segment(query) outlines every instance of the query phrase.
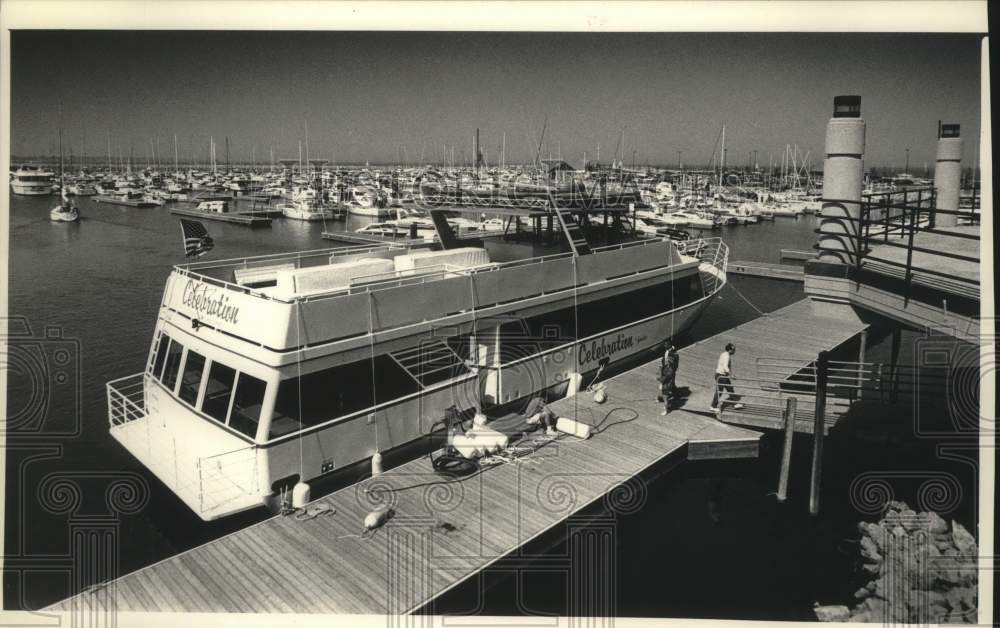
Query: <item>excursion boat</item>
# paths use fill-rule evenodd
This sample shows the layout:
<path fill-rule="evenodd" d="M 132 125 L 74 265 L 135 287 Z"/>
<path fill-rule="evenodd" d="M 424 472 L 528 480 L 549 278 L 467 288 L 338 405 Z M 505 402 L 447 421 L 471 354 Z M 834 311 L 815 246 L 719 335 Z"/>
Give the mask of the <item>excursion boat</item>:
<path fill-rule="evenodd" d="M 390 243 L 175 265 L 167 279 L 144 370 L 107 384 L 110 433 L 204 521 L 263 506 L 275 508 L 293 485 L 362 469 L 375 454 L 399 454 L 414 446 L 428 448 L 435 424 L 449 413 L 519 410 L 532 396 L 560 397 L 576 393 L 604 369 L 651 355 L 666 339 L 684 333 L 726 283 L 727 246 L 717 238 L 677 243 L 666 237 L 645 237 L 630 228 L 625 210 L 518 210 L 509 233 L 484 233 L 477 240 L 459 239 L 441 211 L 431 211 L 438 244 L 413 247 Z"/>
<path fill-rule="evenodd" d="M 47 195 L 51 194 L 54 188 L 53 180 L 54 176 L 52 172 L 38 168 L 28 166 L 24 166 L 10 174 L 10 186 L 13 193 L 20 195 Z"/>

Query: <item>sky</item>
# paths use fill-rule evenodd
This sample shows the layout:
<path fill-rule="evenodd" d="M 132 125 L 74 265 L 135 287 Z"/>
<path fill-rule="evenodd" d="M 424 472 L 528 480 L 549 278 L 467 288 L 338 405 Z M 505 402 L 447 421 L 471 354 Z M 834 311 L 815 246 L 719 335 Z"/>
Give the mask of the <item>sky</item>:
<path fill-rule="evenodd" d="M 71 31 L 14 31 L 11 40 L 11 151 L 17 157 L 55 153 L 61 125 L 67 153 L 106 156 L 109 133 L 113 150 L 143 163 L 158 142 L 161 161 L 172 162 L 175 133 L 180 161 L 207 159 L 210 136 L 215 138 L 217 159 L 222 163 L 227 136 L 233 161 L 268 160 L 297 157 L 308 126 L 309 156 L 344 163 L 379 162 L 440 163 L 444 147 L 460 163 L 469 161 L 477 126 L 488 163 L 496 162 L 506 133 L 506 162 L 532 162 L 542 140 L 541 158 L 560 156 L 578 166 L 584 157 L 609 162 L 616 154 L 635 164 L 677 165 L 708 164 L 717 153 L 723 124 L 728 164 L 745 165 L 755 149 L 761 166 L 780 160 L 788 144 L 820 168 L 825 130 L 836 94 L 860 94 L 867 127 L 866 165 L 903 168 L 907 147 L 912 172 L 933 166 L 937 121 L 962 124 L 967 166 L 978 160 L 981 36 L 937 34 L 622 33 Z"/>

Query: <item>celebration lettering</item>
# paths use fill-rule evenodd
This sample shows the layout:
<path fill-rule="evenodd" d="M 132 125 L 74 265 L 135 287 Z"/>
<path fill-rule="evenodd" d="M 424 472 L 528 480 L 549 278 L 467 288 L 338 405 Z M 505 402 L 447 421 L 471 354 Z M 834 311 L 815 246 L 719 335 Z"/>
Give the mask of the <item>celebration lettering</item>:
<path fill-rule="evenodd" d="M 217 290 L 205 284 L 191 280 L 185 285 L 182 298 L 182 303 L 196 312 L 200 315 L 216 318 L 222 321 L 237 324 L 238 320 L 239 307 L 229 304 L 229 298 L 224 291 Z"/>
<path fill-rule="evenodd" d="M 630 335 L 618 334 L 613 340 L 609 342 L 603 337 L 599 341 L 591 341 L 588 347 L 586 343 L 582 345 L 579 355 L 579 364 L 582 365 L 594 361 L 598 361 L 604 358 L 609 358 L 621 351 L 632 348 L 635 344 L 635 338 Z"/>

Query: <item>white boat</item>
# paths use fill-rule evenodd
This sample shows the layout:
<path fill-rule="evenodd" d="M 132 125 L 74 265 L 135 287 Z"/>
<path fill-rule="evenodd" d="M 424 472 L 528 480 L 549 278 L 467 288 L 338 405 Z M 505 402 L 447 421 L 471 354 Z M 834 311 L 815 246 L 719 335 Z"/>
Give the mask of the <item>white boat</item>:
<path fill-rule="evenodd" d="M 377 217 L 388 212 L 387 208 L 379 207 L 379 193 L 373 188 L 365 186 L 359 186 L 349 189 L 350 199 L 347 204 L 349 213 L 360 216 Z"/>
<path fill-rule="evenodd" d="M 480 224 L 481 231 L 496 232 L 503 232 L 506 227 L 505 221 L 499 218 L 490 218 L 482 221 Z"/>
<path fill-rule="evenodd" d="M 87 182 L 78 182 L 68 186 L 67 191 L 69 194 L 77 196 L 91 196 L 97 194 L 97 190 L 94 185 Z"/>
<path fill-rule="evenodd" d="M 688 211 L 678 211 L 668 215 L 685 222 L 686 226 L 697 229 L 712 229 L 718 226 L 717 222 L 713 218 L 708 218 L 700 214 Z"/>
<path fill-rule="evenodd" d="M 57 206 L 50 210 L 49 216 L 51 221 L 56 222 L 75 222 L 79 220 L 79 210 L 66 193 L 61 194 L 61 202 Z"/>
<path fill-rule="evenodd" d="M 70 198 L 69 198 L 67 186 L 65 182 L 64 171 L 62 143 L 62 130 L 60 127 L 59 136 L 59 149 L 60 153 L 59 176 L 60 203 L 49 212 L 50 221 L 57 222 L 75 222 L 79 220 L 79 211 Z"/>
<path fill-rule="evenodd" d="M 13 193 L 20 195 L 48 195 L 52 193 L 54 185 L 53 182 L 54 174 L 50 171 L 28 166 L 24 166 L 10 174 L 10 186 Z"/>
<path fill-rule="evenodd" d="M 786 203 L 772 203 L 765 206 L 772 212 L 773 216 L 792 217 L 798 218 L 800 216 L 804 213 L 804 203 L 788 202 Z"/>
<path fill-rule="evenodd" d="M 760 219 L 755 210 L 756 208 L 752 205 L 748 203 L 744 203 L 733 209 L 733 214 L 738 224 L 754 224 L 758 223 Z"/>
<path fill-rule="evenodd" d="M 331 220 L 335 217 L 332 209 L 323 207 L 312 201 L 302 199 L 286 203 L 282 203 L 277 206 L 285 217 L 296 220 L 313 221 Z"/>
<path fill-rule="evenodd" d="M 651 355 L 666 339 L 686 331 L 726 283 L 727 247 L 717 238 L 685 246 L 701 256 L 686 255 L 668 238 L 634 238 L 626 228 L 607 235 L 614 244 L 567 239 L 558 225 L 539 234 L 523 231 L 521 241 L 485 238 L 468 247 L 456 244 L 454 233 L 444 231 L 442 251 L 391 243 L 176 265 L 167 279 L 149 353 L 141 372 L 107 383 L 110 434 L 199 517 L 207 521 L 265 505 L 274 509 L 296 483 L 357 476 L 370 469 L 373 454 L 416 457 L 431 448 L 431 434 L 448 437 L 440 422 L 447 416 L 469 417 L 477 408 L 522 408 L 535 395 L 558 397 L 574 393 L 601 369 L 606 374 Z M 444 215 L 431 213 L 434 224 L 444 225 Z"/>

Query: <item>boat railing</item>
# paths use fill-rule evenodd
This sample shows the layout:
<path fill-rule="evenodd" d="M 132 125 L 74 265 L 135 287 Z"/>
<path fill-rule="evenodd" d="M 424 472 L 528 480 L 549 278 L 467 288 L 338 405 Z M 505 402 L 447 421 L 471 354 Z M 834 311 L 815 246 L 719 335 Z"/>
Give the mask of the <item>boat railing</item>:
<path fill-rule="evenodd" d="M 114 428 L 147 416 L 143 381 L 144 373 L 137 373 L 107 383 L 106 388 L 110 427 Z"/>
<path fill-rule="evenodd" d="M 197 460 L 198 494 L 199 507 L 202 514 L 207 514 L 237 500 L 253 497 L 259 494 L 260 482 L 258 470 L 258 449 L 252 445 L 227 452 L 201 457 Z"/>
<path fill-rule="evenodd" d="M 255 288 L 231 282 L 199 271 L 225 269 L 252 269 L 280 263 L 292 263 L 298 268 L 326 263 L 336 257 L 348 255 L 368 254 L 400 247 L 389 244 L 379 244 L 316 250 L 289 254 L 277 254 L 174 266 L 178 274 L 220 287 L 268 300 L 285 303 L 310 302 L 326 298 L 346 296 L 389 289 L 415 283 L 425 283 L 459 275 L 473 276 L 483 273 L 493 272 L 531 265 L 548 263 L 573 257 L 573 252 L 564 252 L 524 259 L 492 263 L 473 268 L 449 266 L 427 272 L 425 268 L 407 277 L 391 276 L 383 280 L 367 281 L 363 278 L 358 278 L 360 284 L 319 294 L 289 299 L 263 293 Z M 595 254 L 659 244 L 670 239 L 664 238 L 646 238 L 634 241 L 599 247 L 592 250 Z M 718 242 L 719 238 L 711 238 L 705 242 Z M 310 260 L 320 263 L 302 264 Z M 686 243 L 689 250 L 692 243 Z"/>

